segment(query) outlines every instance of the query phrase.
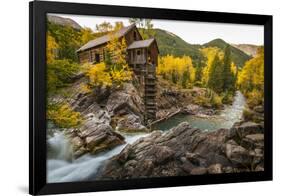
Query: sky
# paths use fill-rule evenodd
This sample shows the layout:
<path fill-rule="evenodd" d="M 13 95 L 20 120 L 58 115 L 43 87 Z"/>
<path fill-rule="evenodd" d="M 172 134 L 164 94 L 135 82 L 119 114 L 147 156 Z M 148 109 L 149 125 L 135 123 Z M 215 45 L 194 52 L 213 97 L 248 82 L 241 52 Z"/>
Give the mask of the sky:
<path fill-rule="evenodd" d="M 182 21 L 153 19 L 152 22 L 155 28 L 162 29 L 173 33 L 180 37 L 187 42 L 193 44 L 203 44 L 217 38 L 220 38 L 231 44 L 246 44 L 263 45 L 263 30 L 264 30 L 262 25 L 255 25 L 233 24 L 203 22 Z M 105 21 L 113 24 L 118 21 L 122 21 L 126 27 L 129 23 L 128 18 L 115 17 L 93 16 L 72 15 L 64 14 L 51 14 L 71 19 L 77 22 L 80 26 L 84 27 L 88 27 L 95 31 L 95 26 Z"/>

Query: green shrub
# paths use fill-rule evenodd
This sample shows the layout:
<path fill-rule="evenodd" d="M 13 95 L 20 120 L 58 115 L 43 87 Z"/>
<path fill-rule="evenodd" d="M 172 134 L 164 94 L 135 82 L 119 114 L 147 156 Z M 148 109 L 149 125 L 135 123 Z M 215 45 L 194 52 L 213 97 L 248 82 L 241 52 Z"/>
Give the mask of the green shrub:
<path fill-rule="evenodd" d="M 204 107 L 209 107 L 218 108 L 222 107 L 222 99 L 218 94 L 213 91 L 209 89 L 208 89 L 204 95 L 200 95 L 195 97 L 193 101 L 195 102 L 193 103 L 200 105 Z"/>
<path fill-rule="evenodd" d="M 205 107 L 211 107 L 210 101 L 207 97 L 203 96 L 198 96 L 194 97 L 194 98 L 193 102 L 198 105 Z"/>
<path fill-rule="evenodd" d="M 217 108 L 218 108 L 222 107 L 223 103 L 222 105 L 222 99 L 218 94 L 214 93 L 213 92 L 210 100 L 210 104 L 211 102 L 212 107 Z"/>
<path fill-rule="evenodd" d="M 80 68 L 79 64 L 71 62 L 71 61 L 65 59 L 63 60 L 55 60 L 48 64 L 47 67 L 47 83 L 48 93 L 50 93 L 55 92 L 58 88 L 66 86 L 68 83 L 72 82 L 73 77 L 77 74 Z"/>
<path fill-rule="evenodd" d="M 252 108 L 258 105 L 264 104 L 263 103 L 263 94 L 262 92 L 257 90 L 254 90 L 252 91 L 248 93 L 247 93 L 246 97 L 247 95 L 247 103 L 250 108 Z"/>
<path fill-rule="evenodd" d="M 251 110 L 247 108 L 246 107 L 243 111 L 243 114 L 244 120 L 248 121 L 252 121 L 254 117 L 254 112 Z"/>
<path fill-rule="evenodd" d="M 226 92 L 221 94 L 222 99 L 222 103 L 227 104 L 231 104 L 233 101 L 234 96 L 233 92 Z"/>

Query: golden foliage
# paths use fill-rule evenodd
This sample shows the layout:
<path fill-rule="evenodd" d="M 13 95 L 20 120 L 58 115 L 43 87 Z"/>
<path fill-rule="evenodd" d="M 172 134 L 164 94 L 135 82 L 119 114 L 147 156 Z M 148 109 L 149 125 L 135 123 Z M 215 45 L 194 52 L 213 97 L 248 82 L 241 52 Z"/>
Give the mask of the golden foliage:
<path fill-rule="evenodd" d="M 107 52 L 109 52 L 111 59 L 111 64 L 119 68 L 126 68 L 126 66 L 128 66 L 126 62 L 126 58 L 127 52 L 126 47 L 127 49 L 126 41 L 124 37 L 121 38 L 121 41 L 113 32 L 109 34 L 110 38 L 110 40 L 108 44 L 107 45 Z"/>
<path fill-rule="evenodd" d="M 248 99 L 247 100 L 248 105 L 251 107 L 259 105 L 263 103 L 263 96 L 264 98 L 263 92 L 256 89 L 252 90 L 252 91 L 247 93 L 246 95 Z"/>
<path fill-rule="evenodd" d="M 233 62 L 231 64 L 231 71 L 235 76 L 238 71 L 238 68 L 236 64 Z"/>
<path fill-rule="evenodd" d="M 90 81 L 90 86 L 94 87 L 118 85 L 117 86 L 124 84 L 123 83 L 132 79 L 132 72 L 128 70 L 121 68 L 120 70 L 112 68 L 107 68 L 106 64 L 102 62 L 103 63 L 96 64 L 87 71 L 89 72 L 86 72 L 86 76 L 88 76 Z"/>
<path fill-rule="evenodd" d="M 49 104 L 48 106 L 47 115 L 47 119 L 52 120 L 56 125 L 60 127 L 65 128 L 75 127 L 81 124 L 82 120 L 81 114 L 78 112 L 73 111 L 71 107 L 66 103 L 62 103 L 64 104 Z"/>
<path fill-rule="evenodd" d="M 264 50 L 262 46 L 258 51 L 257 56 L 253 58 L 246 62 L 242 70 L 239 72 L 238 77 L 238 85 L 242 92 L 247 96 L 250 107 L 253 106 L 263 103 L 264 89 Z"/>
<path fill-rule="evenodd" d="M 110 74 L 106 69 L 106 67 L 105 63 L 101 62 L 103 63 L 96 64 L 91 68 L 90 68 L 86 74 L 86 76 L 88 76 L 90 81 L 90 85 L 93 86 L 111 86 L 112 84 L 112 80 Z"/>
<path fill-rule="evenodd" d="M 80 86 L 80 92 L 84 94 L 90 93 L 91 91 L 91 87 L 90 89 L 89 85 L 82 83 Z"/>
<path fill-rule="evenodd" d="M 120 70 L 111 70 L 110 73 L 113 83 L 118 84 L 116 85 L 121 85 L 123 83 L 132 79 L 132 73 L 131 71 L 127 71 L 127 70 L 122 69 Z"/>
<path fill-rule="evenodd" d="M 124 27 L 124 25 L 122 21 L 117 21 L 116 23 L 115 21 L 114 31 L 117 31 Z"/>
<path fill-rule="evenodd" d="M 243 91 L 248 92 L 254 89 L 254 88 L 262 90 L 263 89 L 264 79 L 264 53 L 263 48 L 260 48 L 256 57 L 251 59 L 245 63 L 245 64 L 242 70 L 239 74 L 238 80 L 238 84 L 241 88 Z"/>
<path fill-rule="evenodd" d="M 87 73 L 91 68 L 95 66 L 96 65 L 94 65 L 91 63 L 85 63 L 81 65 L 80 66 L 80 71 L 84 73 Z"/>
<path fill-rule="evenodd" d="M 92 41 L 95 37 L 93 32 L 90 28 L 84 27 L 86 28 L 82 28 L 81 31 L 81 45 L 83 45 L 90 41 L 91 39 Z"/>
<path fill-rule="evenodd" d="M 163 57 L 159 57 L 159 63 L 157 69 L 157 73 L 158 75 L 162 75 L 164 79 L 167 79 L 172 81 L 173 83 L 178 84 L 182 84 L 183 87 L 187 85 L 188 86 L 186 83 L 193 83 L 195 79 L 195 68 L 193 67 L 192 60 L 189 56 L 177 57 L 175 57 L 171 55 L 168 55 Z"/>
<path fill-rule="evenodd" d="M 47 48 L 46 50 L 47 64 L 51 63 L 56 57 L 57 55 L 58 46 L 59 47 L 54 38 L 48 33 L 47 34 Z"/>

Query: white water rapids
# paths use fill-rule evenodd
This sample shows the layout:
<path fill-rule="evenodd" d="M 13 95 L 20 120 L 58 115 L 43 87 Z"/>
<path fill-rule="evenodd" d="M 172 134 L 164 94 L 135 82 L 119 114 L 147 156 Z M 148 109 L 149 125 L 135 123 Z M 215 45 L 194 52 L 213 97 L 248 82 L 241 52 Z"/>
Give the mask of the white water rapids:
<path fill-rule="evenodd" d="M 48 139 L 48 147 L 51 155 L 47 162 L 47 182 L 51 183 L 54 182 L 65 182 L 86 181 L 90 181 L 94 179 L 100 167 L 104 162 L 113 156 L 118 154 L 128 143 L 130 144 L 134 142 L 147 134 L 122 135 L 125 137 L 126 144 L 121 145 L 116 147 L 108 152 L 102 153 L 95 155 L 86 154 L 75 160 L 73 160 L 72 155 L 72 150 L 70 145 L 62 132 L 56 131 L 53 136 Z"/>
<path fill-rule="evenodd" d="M 54 182 L 64 182 L 87 181 L 93 181 L 99 169 L 105 162 L 107 160 L 113 156 L 118 154 L 128 143 L 130 144 L 142 137 L 148 135 L 143 133 L 127 135 L 129 134 L 123 134 L 126 140 L 126 144 L 118 146 L 113 149 L 106 152 L 95 155 L 87 154 L 77 159 L 73 159 L 71 146 L 68 142 L 63 133 L 58 129 L 54 131 L 54 133 L 48 135 L 48 150 L 47 173 L 47 182 L 51 183 Z M 221 128 L 230 128 L 233 124 L 241 119 L 246 102 L 244 97 L 241 92 L 237 91 L 232 104 L 230 105 L 226 105 L 224 109 L 220 114 L 210 118 L 205 119 L 190 115 L 175 116 L 159 125 L 157 128 L 161 130 L 166 130 L 177 125 L 182 122 L 185 121 L 189 122 L 191 126 L 209 131 Z"/>

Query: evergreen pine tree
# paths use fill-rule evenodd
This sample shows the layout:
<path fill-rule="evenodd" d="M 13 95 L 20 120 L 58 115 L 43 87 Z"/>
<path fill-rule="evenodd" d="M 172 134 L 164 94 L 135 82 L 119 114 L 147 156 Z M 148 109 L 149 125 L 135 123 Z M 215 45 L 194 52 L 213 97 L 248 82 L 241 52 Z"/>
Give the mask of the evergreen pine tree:
<path fill-rule="evenodd" d="M 174 69 L 172 72 L 172 81 L 175 85 L 177 82 L 177 78 L 176 71 Z"/>
<path fill-rule="evenodd" d="M 209 74 L 208 87 L 215 91 L 215 92 L 220 93 L 223 91 L 224 80 L 223 73 L 223 68 L 224 68 L 222 63 L 220 59 L 219 58 L 218 54 L 216 54 L 210 68 Z"/>
<path fill-rule="evenodd" d="M 188 71 L 184 71 L 182 77 L 182 87 L 185 88 L 187 87 L 187 82 L 191 81 L 190 80 L 190 76 Z"/>
<path fill-rule="evenodd" d="M 234 76 L 231 71 L 231 54 L 230 45 L 227 45 L 227 47 L 225 49 L 223 63 L 223 79 L 224 77 L 223 84 L 223 91 L 233 91 L 234 89 Z"/>
<path fill-rule="evenodd" d="M 202 61 L 199 61 L 199 62 L 196 67 L 195 77 L 195 81 L 201 81 L 203 73 L 202 75 L 202 73 L 203 67 L 206 66 Z"/>

